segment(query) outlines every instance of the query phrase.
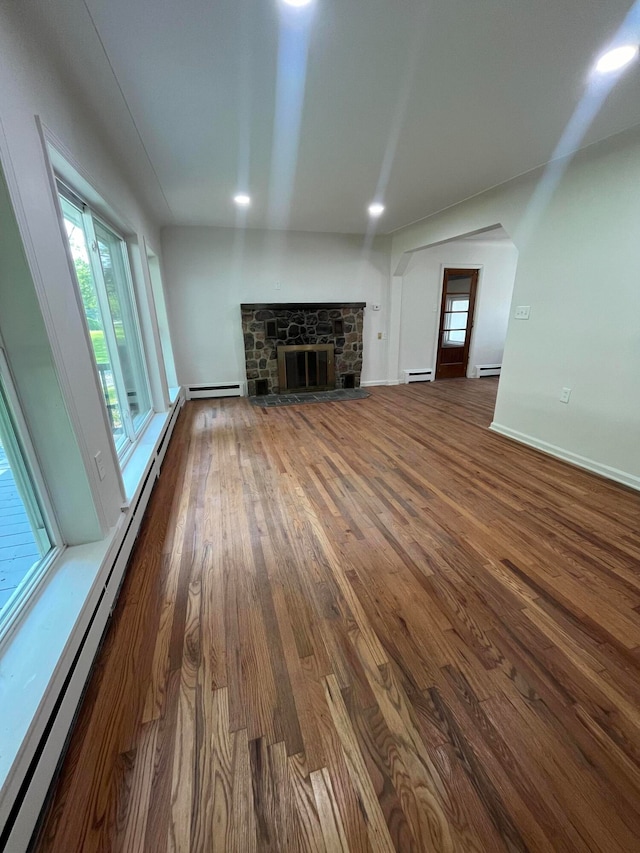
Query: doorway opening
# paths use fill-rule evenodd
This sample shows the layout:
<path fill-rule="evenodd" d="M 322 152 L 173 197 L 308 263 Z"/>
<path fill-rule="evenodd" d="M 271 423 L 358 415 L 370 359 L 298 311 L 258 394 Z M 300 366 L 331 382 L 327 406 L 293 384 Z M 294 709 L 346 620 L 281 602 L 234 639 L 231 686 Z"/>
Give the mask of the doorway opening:
<path fill-rule="evenodd" d="M 474 315 L 479 269 L 468 269 L 444 268 L 436 368 L 436 379 L 460 378 L 466 376 L 469 358 L 469 348 Z"/>
<path fill-rule="evenodd" d="M 399 341 L 398 378 L 408 383 L 422 381 L 426 393 L 432 379 L 443 380 L 452 376 L 482 379 L 494 386 L 501 375 L 503 358 L 518 260 L 518 250 L 503 227 L 497 223 L 482 230 L 472 232 L 406 252 L 399 260 L 393 274 L 402 276 Z M 473 272 L 475 285 L 472 305 L 461 298 L 463 278 L 455 279 L 455 275 L 466 277 L 467 284 Z M 450 271 L 447 289 L 443 288 L 445 271 Z M 472 301 L 471 287 L 465 286 L 464 290 Z"/>

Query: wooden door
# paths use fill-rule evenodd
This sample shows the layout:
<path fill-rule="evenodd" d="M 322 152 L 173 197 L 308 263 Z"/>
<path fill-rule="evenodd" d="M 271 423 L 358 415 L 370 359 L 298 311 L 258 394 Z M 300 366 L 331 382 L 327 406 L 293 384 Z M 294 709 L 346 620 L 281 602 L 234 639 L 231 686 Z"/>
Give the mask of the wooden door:
<path fill-rule="evenodd" d="M 473 325 L 473 317 L 478 276 L 478 269 L 464 269 L 446 268 L 444 272 L 436 367 L 436 379 L 458 378 L 466 376 L 471 332 Z"/>

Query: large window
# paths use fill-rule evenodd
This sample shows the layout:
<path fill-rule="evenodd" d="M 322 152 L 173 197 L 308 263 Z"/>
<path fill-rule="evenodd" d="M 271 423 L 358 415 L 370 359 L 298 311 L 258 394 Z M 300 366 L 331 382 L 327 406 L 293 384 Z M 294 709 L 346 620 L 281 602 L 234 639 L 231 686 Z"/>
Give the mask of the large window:
<path fill-rule="evenodd" d="M 125 241 L 93 213 L 85 204 L 63 185 L 59 184 L 60 200 L 66 229 L 105 403 L 114 440 L 120 457 L 124 455 L 146 422 L 151 410 L 149 388 L 142 349 L 140 331 L 133 295 Z"/>
<path fill-rule="evenodd" d="M 24 598 L 27 590 L 38 574 L 43 559 L 53 548 L 53 537 L 45 520 L 45 515 L 25 449 L 26 433 L 21 429 L 17 402 L 12 388 L 4 355 L 0 349 L 0 629 L 5 623 L 7 617 Z"/>

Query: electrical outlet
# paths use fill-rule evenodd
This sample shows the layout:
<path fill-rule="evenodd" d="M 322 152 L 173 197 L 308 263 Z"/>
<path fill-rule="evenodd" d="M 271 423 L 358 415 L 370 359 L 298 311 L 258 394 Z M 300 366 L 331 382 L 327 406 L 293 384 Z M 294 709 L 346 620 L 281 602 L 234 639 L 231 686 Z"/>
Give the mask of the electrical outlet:
<path fill-rule="evenodd" d="M 281 288 L 281 281 L 280 283 L 279 281 L 275 283 L 275 288 L 276 290 L 280 290 Z"/>
<path fill-rule="evenodd" d="M 517 306 L 515 310 L 514 317 L 516 319 L 524 320 L 528 320 L 530 316 L 530 306 Z"/>
<path fill-rule="evenodd" d="M 95 454 L 94 459 L 95 463 L 99 476 L 100 480 L 104 479 L 106 475 L 106 471 L 104 465 L 102 457 L 102 453 L 100 451 Z"/>
<path fill-rule="evenodd" d="M 378 340 L 382 340 L 383 338 L 383 332 L 379 331 L 378 334 Z"/>
<path fill-rule="evenodd" d="M 562 403 L 568 404 L 570 399 L 571 391 L 572 389 L 567 387 L 563 387 L 560 394 L 560 398 L 559 398 Z"/>

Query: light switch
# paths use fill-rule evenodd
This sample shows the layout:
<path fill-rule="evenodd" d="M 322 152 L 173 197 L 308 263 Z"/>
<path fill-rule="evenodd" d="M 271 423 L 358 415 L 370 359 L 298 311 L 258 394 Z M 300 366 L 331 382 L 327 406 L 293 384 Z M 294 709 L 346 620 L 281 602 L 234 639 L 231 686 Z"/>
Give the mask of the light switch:
<path fill-rule="evenodd" d="M 106 473 L 102 457 L 102 453 L 99 451 L 94 457 L 96 468 L 98 472 L 100 480 L 104 480 Z"/>

